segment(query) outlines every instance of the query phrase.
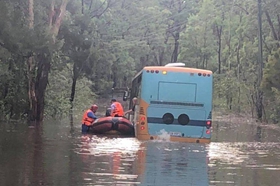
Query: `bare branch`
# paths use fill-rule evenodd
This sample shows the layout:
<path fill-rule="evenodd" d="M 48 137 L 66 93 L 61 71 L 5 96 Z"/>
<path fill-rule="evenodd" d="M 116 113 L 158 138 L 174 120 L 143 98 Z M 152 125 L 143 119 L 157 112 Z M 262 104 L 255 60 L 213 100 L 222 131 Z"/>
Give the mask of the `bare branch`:
<path fill-rule="evenodd" d="M 276 41 L 279 41 L 279 38 L 278 37 L 275 29 L 273 23 L 269 14 L 267 10 L 266 9 L 265 14 L 267 18 L 267 20 L 270 26 L 273 36 Z M 279 43 L 278 46 L 279 48 Z"/>
<path fill-rule="evenodd" d="M 99 11 L 103 6 L 106 2 L 105 0 L 98 8 L 92 11 L 93 14 L 92 18 L 96 16 L 97 12 L 99 12 Z M 91 3 L 91 5 L 92 5 L 92 4 Z M 90 5 L 90 7 L 91 7 L 91 6 Z"/>
<path fill-rule="evenodd" d="M 248 16 L 249 14 L 249 12 L 244 8 L 240 5 L 236 4 L 233 5 L 239 8 L 244 11 Z"/>
<path fill-rule="evenodd" d="M 112 4 L 112 0 L 108 0 L 106 1 L 104 1 L 101 6 L 91 13 L 94 13 L 91 18 L 95 18 L 93 17 L 100 18 Z M 100 12 L 100 10 L 103 6 L 105 3 L 106 2 L 107 2 L 107 4 L 105 8 Z M 98 13 L 99 12 L 101 13 Z"/>
<path fill-rule="evenodd" d="M 280 15 L 278 13 L 277 17 L 278 25 L 278 37 L 280 40 Z"/>
<path fill-rule="evenodd" d="M 49 27 L 51 28 L 53 20 L 54 14 L 55 14 L 54 7 L 54 0 L 51 1 L 49 16 Z"/>

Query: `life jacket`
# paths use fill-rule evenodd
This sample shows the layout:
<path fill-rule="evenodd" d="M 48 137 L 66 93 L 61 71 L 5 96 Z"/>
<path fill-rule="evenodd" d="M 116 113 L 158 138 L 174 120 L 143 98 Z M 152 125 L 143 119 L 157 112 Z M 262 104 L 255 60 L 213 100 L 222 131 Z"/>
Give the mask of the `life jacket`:
<path fill-rule="evenodd" d="M 82 121 L 82 124 L 84 124 L 88 126 L 92 125 L 90 124 L 95 120 L 92 118 L 90 118 L 87 116 L 89 112 L 91 112 L 93 111 L 89 109 L 84 113 Z"/>
<path fill-rule="evenodd" d="M 124 116 L 124 113 L 123 108 L 121 104 L 122 103 L 116 102 L 112 103 L 115 105 L 115 108 L 112 114 L 112 117 L 115 117 L 117 115 L 120 117 Z"/>

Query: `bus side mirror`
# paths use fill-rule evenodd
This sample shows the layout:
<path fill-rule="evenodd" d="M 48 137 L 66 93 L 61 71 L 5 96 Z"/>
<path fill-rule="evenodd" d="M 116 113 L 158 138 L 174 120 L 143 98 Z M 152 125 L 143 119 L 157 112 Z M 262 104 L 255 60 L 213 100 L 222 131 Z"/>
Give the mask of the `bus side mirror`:
<path fill-rule="evenodd" d="M 128 95 L 128 91 L 124 91 L 123 97 L 123 101 L 127 101 Z"/>

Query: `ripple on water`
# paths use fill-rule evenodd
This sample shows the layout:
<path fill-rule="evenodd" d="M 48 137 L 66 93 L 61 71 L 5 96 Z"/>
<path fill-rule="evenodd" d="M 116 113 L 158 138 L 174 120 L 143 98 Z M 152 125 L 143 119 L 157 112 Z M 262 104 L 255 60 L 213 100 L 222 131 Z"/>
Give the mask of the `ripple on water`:
<path fill-rule="evenodd" d="M 79 139 L 81 139 L 80 143 L 77 144 L 78 148 L 77 147 L 76 152 L 80 154 L 81 153 L 89 155 L 101 156 L 104 155 L 110 155 L 116 152 L 118 152 L 122 154 L 130 155 L 135 153 L 139 150 L 140 146 L 141 143 L 137 140 L 133 138 L 109 138 L 105 137 L 89 136 L 83 136 Z"/>
<path fill-rule="evenodd" d="M 266 171 L 280 171 L 280 164 L 279 160 L 280 156 L 280 143 L 260 142 L 239 142 L 237 143 L 213 143 L 209 144 L 208 149 L 208 153 L 210 161 L 209 166 L 209 173 L 210 185 L 236 185 L 238 180 L 245 180 L 243 179 L 237 179 L 237 177 L 242 177 L 247 176 L 251 179 L 254 179 L 247 174 L 254 174 L 253 170 L 257 170 L 261 174 L 267 175 Z M 272 184 L 275 182 L 268 180 L 264 179 L 260 180 Z M 246 184 L 251 186 L 256 184 L 252 184 L 248 181 Z M 242 185 L 240 182 L 238 185 Z"/>
<path fill-rule="evenodd" d="M 170 142 L 168 134 L 162 131 L 160 139 L 150 142 L 140 142 L 133 138 L 113 138 L 85 135 L 81 136 L 80 132 L 71 132 L 64 124 L 60 125 L 54 124 L 44 125 L 44 132 L 36 134 L 34 129 L 17 128 L 9 125 L 0 125 L 0 161 L 0 185 L 18 185 L 24 180 L 26 185 L 67 185 L 71 186 L 78 185 L 123 185 L 181 185 L 202 186 L 213 185 L 218 186 L 231 185 L 246 186 L 279 185 L 280 179 L 280 143 L 262 142 L 245 142 L 255 140 L 255 130 L 253 125 L 231 125 L 225 124 L 225 129 L 233 130 L 219 130 L 217 141 L 246 141 L 231 143 L 227 142 L 213 143 L 207 145 Z M 262 130 L 260 141 L 274 141 L 279 139 L 279 133 Z M 229 140 L 230 134 L 232 138 Z"/>
<path fill-rule="evenodd" d="M 84 173 L 86 179 L 83 180 L 86 182 L 94 182 L 95 184 L 106 185 L 119 185 L 133 185 L 138 184 L 137 177 L 138 179 L 138 175 L 131 172 L 133 168 L 137 153 L 143 149 L 140 142 L 134 138 L 122 138 L 104 137 L 100 137 L 92 135 L 85 135 L 77 139 L 75 151 L 80 156 L 89 158 L 89 164 L 85 164 L 84 169 L 87 169 Z"/>

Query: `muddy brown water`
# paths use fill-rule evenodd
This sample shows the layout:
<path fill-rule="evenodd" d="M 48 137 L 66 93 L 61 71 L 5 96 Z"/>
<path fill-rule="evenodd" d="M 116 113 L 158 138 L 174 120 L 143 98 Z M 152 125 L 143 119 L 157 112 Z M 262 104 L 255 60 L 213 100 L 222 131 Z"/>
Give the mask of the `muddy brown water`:
<path fill-rule="evenodd" d="M 238 122 L 231 121 L 217 121 L 213 123 L 213 136 L 211 144 L 192 144 L 162 141 L 141 142 L 133 138 L 98 137 L 93 135 L 81 135 L 79 122 L 71 128 L 68 121 L 45 121 L 42 128 L 29 128 L 22 124 L 16 123 L 1 123 L 0 128 L 0 186 L 51 185 L 57 186 L 106 185 L 110 186 L 114 185 L 127 186 L 137 185 L 150 186 L 154 185 L 163 186 L 175 185 L 194 186 L 222 186 L 226 185 L 249 186 L 275 186 L 280 184 L 280 133 L 278 127 L 259 127 L 256 123 L 239 118 Z"/>

